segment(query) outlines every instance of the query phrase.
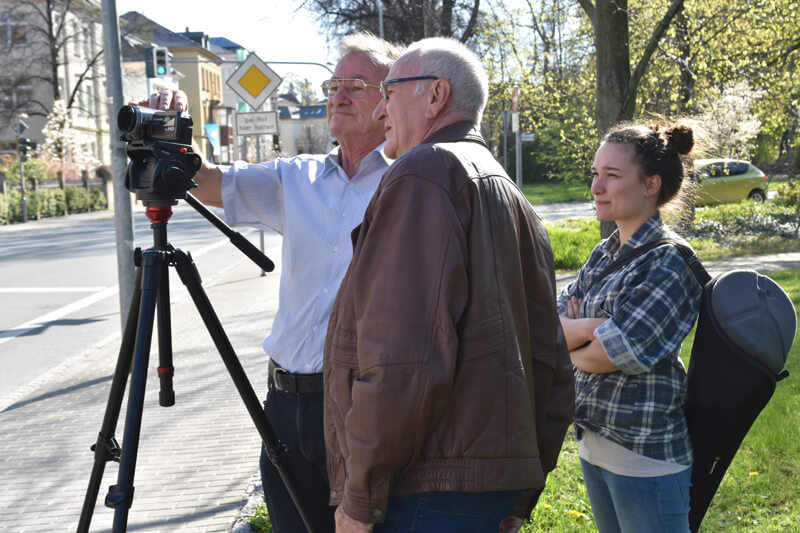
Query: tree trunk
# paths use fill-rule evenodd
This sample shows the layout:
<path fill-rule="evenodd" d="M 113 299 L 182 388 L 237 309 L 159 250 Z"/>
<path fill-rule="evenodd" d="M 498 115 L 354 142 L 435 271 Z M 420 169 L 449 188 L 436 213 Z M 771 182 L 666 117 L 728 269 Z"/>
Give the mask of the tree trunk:
<path fill-rule="evenodd" d="M 695 78 L 690 69 L 691 53 L 691 36 L 689 35 L 688 22 L 683 8 L 681 7 L 675 17 L 675 25 L 680 62 L 679 65 L 681 77 L 679 91 L 678 105 L 680 114 L 689 111 L 693 98 L 696 82 Z"/>
<path fill-rule="evenodd" d="M 628 39 L 628 0 L 597 0 L 596 5 L 594 25 L 597 65 L 597 91 L 596 122 L 601 135 L 609 128 L 622 120 L 630 119 L 630 116 L 624 117 L 620 115 L 630 90 L 631 72 Z"/>
<path fill-rule="evenodd" d="M 600 136 L 620 121 L 632 118 L 621 116 L 623 106 L 628 97 L 630 88 L 631 74 L 628 38 L 628 0 L 597 0 L 593 23 L 595 36 L 597 77 L 596 96 L 596 122 Z M 614 221 L 601 221 L 601 238 L 608 238 L 616 228 Z"/>

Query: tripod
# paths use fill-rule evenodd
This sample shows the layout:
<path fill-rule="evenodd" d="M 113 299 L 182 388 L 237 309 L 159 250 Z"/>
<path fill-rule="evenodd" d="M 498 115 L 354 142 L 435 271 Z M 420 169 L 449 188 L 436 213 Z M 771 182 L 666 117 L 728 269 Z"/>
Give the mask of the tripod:
<path fill-rule="evenodd" d="M 160 383 L 159 404 L 166 407 L 174 404 L 172 353 L 170 331 L 169 266 L 174 266 L 190 295 L 264 443 L 269 459 L 276 467 L 308 531 L 313 532 L 311 523 L 299 500 L 285 465 L 288 451 L 278 440 L 264 413 L 263 408 L 220 323 L 202 286 L 199 274 L 190 255 L 172 247 L 167 241 L 167 226 L 175 201 L 154 201 L 145 209 L 153 231 L 154 246 L 144 251 L 137 248 L 134 254 L 136 269 L 134 293 L 125 326 L 102 426 L 96 442 L 93 446 L 94 463 L 78 527 L 78 533 L 88 532 L 106 463 L 110 461 L 120 462 L 117 484 L 111 486 L 104 504 L 114 509 L 113 532 L 120 533 L 126 532 L 129 509 L 132 504 L 134 488 L 133 484 L 141 425 L 150 348 L 156 311 L 158 320 L 159 363 L 158 372 Z M 275 266 L 240 234 L 234 232 L 188 193 L 186 201 L 231 238 L 232 242 L 268 272 Z M 129 373 L 131 379 L 122 448 L 114 436 Z"/>

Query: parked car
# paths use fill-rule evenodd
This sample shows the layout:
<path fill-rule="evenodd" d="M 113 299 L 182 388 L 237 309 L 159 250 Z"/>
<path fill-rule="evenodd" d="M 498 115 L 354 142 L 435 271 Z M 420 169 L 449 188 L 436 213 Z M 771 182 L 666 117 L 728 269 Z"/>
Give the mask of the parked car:
<path fill-rule="evenodd" d="M 699 159 L 694 162 L 694 170 L 693 175 L 697 183 L 696 205 L 701 206 L 737 202 L 747 199 L 759 202 L 765 201 L 767 197 L 768 183 L 768 178 L 763 172 L 748 161 L 725 159 Z"/>

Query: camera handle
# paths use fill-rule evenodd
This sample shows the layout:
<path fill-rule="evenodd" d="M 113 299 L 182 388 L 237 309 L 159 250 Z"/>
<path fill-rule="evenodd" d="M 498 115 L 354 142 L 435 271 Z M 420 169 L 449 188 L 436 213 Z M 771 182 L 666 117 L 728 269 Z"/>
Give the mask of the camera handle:
<path fill-rule="evenodd" d="M 228 237 L 233 244 L 264 271 L 269 272 L 274 271 L 274 263 L 248 240 L 242 235 L 235 231 L 205 206 L 190 193 L 187 193 L 184 200 L 196 210 L 224 234 Z"/>
<path fill-rule="evenodd" d="M 134 256 L 136 271 L 134 292 L 124 331 L 104 417 L 96 443 L 92 446 L 94 461 L 77 531 L 81 533 L 88 533 L 106 463 L 112 461 L 120 463 L 116 485 L 111 486 L 105 500 L 105 505 L 114 509 L 113 533 L 124 533 L 127 527 L 128 513 L 133 501 L 133 485 L 141 425 L 150 348 L 157 305 L 160 301 L 165 303 L 158 307 L 159 320 L 168 316 L 169 307 L 168 286 L 163 285 L 168 278 L 168 266 L 174 266 L 187 289 L 263 441 L 269 457 L 279 473 L 308 531 L 313 533 L 313 527 L 302 505 L 286 466 L 287 448 L 279 441 L 267 419 L 262 406 L 203 288 L 198 271 L 189 254 L 172 248 L 166 240 L 166 224 L 172 213 L 171 206 L 147 207 L 146 213 L 152 224 L 155 246 L 144 251 L 137 249 Z M 115 441 L 114 432 L 118 421 L 129 372 L 131 381 L 122 447 Z M 159 371 L 162 387 L 160 398 L 172 396 L 171 377 L 171 345 L 169 345 L 167 362 L 162 356 Z M 163 342 L 168 342 L 169 329 L 163 329 L 159 321 L 159 336 L 165 331 Z"/>

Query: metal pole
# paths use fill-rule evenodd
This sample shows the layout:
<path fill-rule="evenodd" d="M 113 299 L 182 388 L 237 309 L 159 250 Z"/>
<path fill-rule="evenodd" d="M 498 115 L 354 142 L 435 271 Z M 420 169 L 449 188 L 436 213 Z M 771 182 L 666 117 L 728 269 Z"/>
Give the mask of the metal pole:
<path fill-rule="evenodd" d="M 508 150 L 507 138 L 508 120 L 508 114 L 507 110 L 503 110 L 503 164 L 503 168 L 508 172 L 507 154 Z"/>
<path fill-rule="evenodd" d="M 114 199 L 117 265 L 118 276 L 121 328 L 124 329 L 133 293 L 135 270 L 133 259 L 134 241 L 134 233 L 130 193 L 125 186 L 124 179 L 127 163 L 124 143 L 121 139 L 116 120 L 117 112 L 125 103 L 123 99 L 119 27 L 115 0 L 102 0 L 104 51 L 109 107 L 108 111 Z"/>
<path fill-rule="evenodd" d="M 21 222 L 23 223 L 27 222 L 27 216 L 26 195 L 25 186 L 24 167 L 24 163 L 21 151 L 18 148 L 19 167 L 20 177 L 21 199 Z M 18 144 L 19 147 L 19 141 Z"/>
<path fill-rule="evenodd" d="M 384 34 L 383 13 L 383 9 L 382 0 L 376 0 L 377 4 L 379 24 L 379 36 L 382 40 L 384 38 Z"/>

